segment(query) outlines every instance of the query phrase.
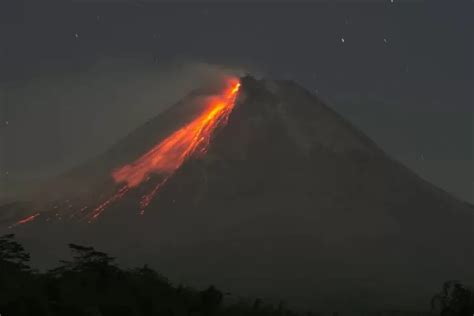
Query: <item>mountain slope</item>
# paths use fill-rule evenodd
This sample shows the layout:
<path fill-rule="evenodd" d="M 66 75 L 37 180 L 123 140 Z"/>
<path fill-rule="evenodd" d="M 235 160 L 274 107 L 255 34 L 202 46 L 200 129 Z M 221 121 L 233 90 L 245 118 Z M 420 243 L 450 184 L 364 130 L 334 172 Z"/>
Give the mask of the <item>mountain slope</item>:
<path fill-rule="evenodd" d="M 236 103 L 226 125 L 216 129 L 205 155 L 191 157 L 172 175 L 142 216 L 136 216 L 141 194 L 154 186 L 160 177 L 155 176 L 108 208 L 97 222 L 91 225 L 83 225 L 73 222 L 58 224 L 43 221 L 16 229 L 27 245 L 44 256 L 43 250 L 53 256 L 55 244 L 72 241 L 93 244 L 116 255 L 127 263 L 153 263 L 166 275 L 197 285 L 214 284 L 229 291 L 286 300 L 291 304 L 317 307 L 338 306 L 339 310 L 359 308 L 424 307 L 441 282 L 453 278 L 474 282 L 474 208 L 434 187 L 388 157 L 368 138 L 302 88 L 292 82 L 260 80 L 244 76 Z M 116 188 L 109 174 L 116 168 L 135 159 L 198 112 L 201 107 L 194 94 L 140 128 L 100 157 L 68 175 L 67 181 L 78 188 L 76 200 L 85 201 L 98 194 L 105 196 Z"/>

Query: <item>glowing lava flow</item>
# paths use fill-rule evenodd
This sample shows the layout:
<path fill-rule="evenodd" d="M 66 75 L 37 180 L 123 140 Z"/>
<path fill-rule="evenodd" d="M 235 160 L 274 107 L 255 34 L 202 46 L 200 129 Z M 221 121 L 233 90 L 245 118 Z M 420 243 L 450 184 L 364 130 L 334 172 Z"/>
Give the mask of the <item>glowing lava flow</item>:
<path fill-rule="evenodd" d="M 15 226 L 25 224 L 32 221 L 41 214 L 39 213 L 40 212 L 36 213 L 20 220 L 18 221 L 14 224 L 10 226 L 10 228 L 15 227 Z"/>
<path fill-rule="evenodd" d="M 229 116 L 233 109 L 238 91 L 240 87 L 240 83 L 236 78 L 229 81 L 229 85 L 221 95 L 214 96 L 210 98 L 208 103 L 202 113 L 192 121 L 173 133 L 135 161 L 119 168 L 113 171 L 112 176 L 115 182 L 125 184 L 117 193 L 94 210 L 92 214 L 93 219 L 100 215 L 109 204 L 119 199 L 130 189 L 136 187 L 148 179 L 151 174 L 159 174 L 165 177 L 149 193 L 143 196 L 140 202 L 140 213 L 143 214 L 144 210 L 150 203 L 169 178 L 183 163 L 188 157 L 194 154 L 204 154 L 207 150 L 212 134 L 216 127 L 227 122 Z"/>
<path fill-rule="evenodd" d="M 111 197 L 107 200 L 103 202 L 92 211 L 91 215 L 91 219 L 93 220 L 100 216 L 105 209 L 112 203 L 118 200 L 124 196 L 129 190 L 129 186 L 123 186 Z"/>
<path fill-rule="evenodd" d="M 73 212 L 69 218 L 83 215 L 81 219 L 86 219 L 90 222 L 98 218 L 111 204 L 116 202 L 131 190 L 149 179 L 151 174 L 157 174 L 161 176 L 160 180 L 149 193 L 142 196 L 139 205 L 141 215 L 175 171 L 192 155 L 201 155 L 206 153 L 214 130 L 219 126 L 225 125 L 234 107 L 236 98 L 240 87 L 239 79 L 233 78 L 228 81 L 227 87 L 221 94 L 210 97 L 203 111 L 193 120 L 174 132 L 132 163 L 123 166 L 113 171 L 112 176 L 115 182 L 123 184 L 114 194 L 86 214 L 84 212 L 89 207 L 83 207 L 77 212 Z M 10 227 L 28 223 L 43 213 L 38 212 L 18 221 Z M 67 199 L 69 210 L 73 207 Z M 60 221 L 61 217 L 56 212 L 56 216 Z M 50 216 L 44 220 L 49 221 Z M 53 209 L 59 209 L 57 205 Z"/>
<path fill-rule="evenodd" d="M 154 173 L 165 174 L 169 174 L 179 168 L 187 157 L 195 152 L 202 153 L 206 151 L 213 131 L 220 122 L 225 122 L 233 108 L 236 95 L 240 86 L 239 82 L 235 82 L 222 95 L 211 98 L 209 103 L 204 111 L 195 119 L 169 136 L 160 143 L 134 162 L 124 166 L 114 171 L 112 175 L 115 181 L 119 183 L 125 183 L 130 187 L 135 187 L 144 181 L 148 175 Z"/>

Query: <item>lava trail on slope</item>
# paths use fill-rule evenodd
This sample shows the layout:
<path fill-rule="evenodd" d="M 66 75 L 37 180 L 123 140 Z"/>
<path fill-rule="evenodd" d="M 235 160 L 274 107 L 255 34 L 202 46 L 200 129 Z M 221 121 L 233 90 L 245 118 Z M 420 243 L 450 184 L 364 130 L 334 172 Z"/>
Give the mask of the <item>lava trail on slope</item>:
<path fill-rule="evenodd" d="M 81 207 L 79 213 L 84 213 L 81 219 L 86 219 L 90 222 L 96 219 L 111 205 L 119 201 L 130 191 L 136 188 L 148 180 L 153 173 L 162 177 L 151 191 L 142 196 L 138 207 L 141 215 L 167 181 L 183 164 L 190 156 L 200 156 L 206 153 L 213 133 L 216 127 L 225 125 L 234 107 L 236 98 L 240 87 L 240 82 L 238 78 L 229 78 L 226 83 L 226 88 L 220 93 L 209 97 L 203 111 L 194 119 L 171 134 L 137 159 L 112 171 L 111 175 L 115 183 L 121 185 L 113 195 L 88 212 L 84 212 L 85 208 Z M 39 213 L 17 221 L 13 226 L 30 222 L 38 217 Z M 51 217 L 46 217 L 48 221 Z"/>

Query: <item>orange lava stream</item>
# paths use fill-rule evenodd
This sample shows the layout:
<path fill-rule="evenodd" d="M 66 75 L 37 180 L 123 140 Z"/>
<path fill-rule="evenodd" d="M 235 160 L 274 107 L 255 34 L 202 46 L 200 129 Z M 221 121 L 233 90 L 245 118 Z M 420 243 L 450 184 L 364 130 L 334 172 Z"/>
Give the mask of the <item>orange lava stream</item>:
<path fill-rule="evenodd" d="M 153 199 L 158 193 L 159 191 L 164 185 L 166 183 L 170 176 L 167 176 L 156 185 L 155 186 L 152 191 L 142 196 L 140 203 L 140 215 L 144 215 L 144 210 L 146 209 Z"/>
<path fill-rule="evenodd" d="M 223 94 L 212 98 L 204 111 L 195 119 L 169 136 L 134 162 L 126 165 L 116 170 L 111 174 L 117 183 L 124 183 L 131 187 L 135 187 L 142 183 L 149 175 L 155 173 L 169 175 L 179 168 L 188 156 L 195 153 L 205 153 L 213 131 L 221 122 L 225 123 L 234 106 L 235 100 L 240 84 L 238 80 L 234 79 L 230 82 L 230 87 L 225 90 Z"/>
<path fill-rule="evenodd" d="M 102 203 L 92 212 L 90 220 L 95 220 L 112 203 L 120 199 L 131 189 L 148 180 L 151 174 L 159 174 L 164 176 L 155 186 L 150 192 L 142 196 L 139 204 L 140 208 L 140 214 L 143 215 L 144 211 L 172 175 L 184 162 L 189 156 L 202 154 L 206 153 L 212 134 L 216 127 L 222 124 L 226 124 L 229 116 L 232 111 L 235 104 L 235 100 L 240 87 L 240 83 L 238 79 L 234 78 L 228 81 L 228 86 L 221 94 L 209 98 L 209 102 L 202 113 L 192 121 L 176 131 L 162 141 L 135 161 L 129 164 L 123 166 L 113 171 L 112 176 L 115 182 L 124 184 L 112 197 Z"/>
<path fill-rule="evenodd" d="M 14 225 L 10 226 L 11 227 L 19 225 L 25 224 L 32 221 L 41 214 L 39 213 L 40 212 L 36 213 L 20 220 L 15 223 Z"/>
<path fill-rule="evenodd" d="M 91 217 L 89 221 L 97 219 L 97 217 L 101 215 L 104 210 L 111 204 L 116 201 L 120 199 L 128 192 L 130 188 L 129 187 L 125 185 L 120 188 L 114 195 L 102 203 L 94 209 L 90 215 L 90 217 Z"/>
<path fill-rule="evenodd" d="M 241 84 L 237 78 L 228 79 L 228 84 L 226 88 L 221 94 L 210 97 L 208 103 L 202 113 L 193 120 L 173 133 L 136 160 L 113 171 L 112 176 L 115 182 L 123 184 L 114 194 L 86 214 L 84 212 L 88 207 L 81 208 L 77 215 L 91 222 L 95 220 L 112 204 L 119 200 L 132 189 L 149 179 L 151 174 L 158 174 L 163 176 L 150 192 L 142 196 L 139 205 L 142 216 L 144 211 L 173 174 L 184 162 L 190 155 L 201 155 L 206 153 L 213 132 L 217 126 L 227 123 L 228 118 L 234 107 L 236 98 Z M 42 213 L 35 213 L 15 223 L 12 227 L 30 222 Z M 73 213 L 72 218 L 77 214 Z M 55 205 L 54 209 L 59 208 Z M 49 216 L 46 221 L 50 220 Z"/>

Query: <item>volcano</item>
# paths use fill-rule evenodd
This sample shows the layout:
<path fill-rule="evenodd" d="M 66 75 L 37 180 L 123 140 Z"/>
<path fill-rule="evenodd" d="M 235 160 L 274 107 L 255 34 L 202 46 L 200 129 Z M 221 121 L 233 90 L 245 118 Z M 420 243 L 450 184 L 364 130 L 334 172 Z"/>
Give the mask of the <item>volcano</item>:
<path fill-rule="evenodd" d="M 243 294 L 286 301 L 291 305 L 318 309 L 335 307 L 351 309 L 426 308 L 429 299 L 443 281 L 456 278 L 472 284 L 474 276 L 474 208 L 426 182 L 404 166 L 388 157 L 377 145 L 308 91 L 291 81 L 260 80 L 247 76 L 231 80 L 224 87 L 197 90 L 166 111 L 137 129 L 103 154 L 66 174 L 28 201 L 9 204 L 2 208 L 4 227 L 16 221 L 12 228 L 34 258 L 56 259 L 67 242 L 91 244 L 116 256 L 125 264 L 149 263 L 174 281 L 199 286 L 213 284 L 236 295 Z M 18 210 L 25 214 L 25 218 L 16 218 Z"/>

